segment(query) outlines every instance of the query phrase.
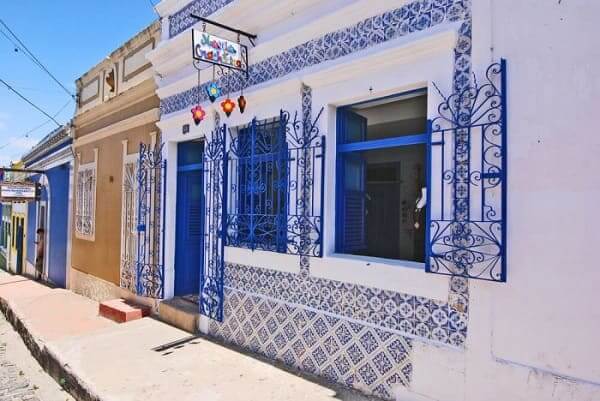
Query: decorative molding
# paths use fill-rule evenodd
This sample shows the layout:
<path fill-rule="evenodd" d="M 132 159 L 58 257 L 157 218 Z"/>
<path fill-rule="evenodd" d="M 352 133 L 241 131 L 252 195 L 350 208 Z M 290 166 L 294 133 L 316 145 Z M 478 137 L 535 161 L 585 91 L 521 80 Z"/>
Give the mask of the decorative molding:
<path fill-rule="evenodd" d="M 22 158 L 24 165 L 28 166 L 32 163 L 37 163 L 39 158 L 45 153 L 49 155 L 54 148 L 58 148 L 66 142 L 70 140 L 71 136 L 70 126 L 62 125 L 64 126 L 59 127 L 42 139 L 26 154 Z"/>
<path fill-rule="evenodd" d="M 144 125 L 157 122 L 160 116 L 158 108 L 154 108 L 143 113 L 136 115 L 93 132 L 75 140 L 73 144 L 74 147 L 78 147 L 104 139 L 112 135 L 132 129 Z"/>
<path fill-rule="evenodd" d="M 141 66 L 134 70 L 126 74 L 126 64 L 127 60 L 131 58 L 141 51 L 150 44 L 151 46 L 151 50 L 155 48 L 155 39 L 151 38 L 124 56 L 122 64 L 122 70 L 123 82 L 126 82 L 135 76 L 144 71 L 152 66 L 148 61 Z"/>
<path fill-rule="evenodd" d="M 153 79 L 146 79 L 140 83 L 122 92 L 108 101 L 89 108 L 84 110 L 76 110 L 74 119 L 75 133 L 74 138 L 77 138 L 77 129 L 96 121 L 135 104 L 146 100 L 156 95 L 156 86 Z"/>
<path fill-rule="evenodd" d="M 169 36 L 172 38 L 198 22 L 195 18 L 191 17 L 191 14 L 207 17 L 220 9 L 233 2 L 233 0 L 194 0 L 178 11 L 169 17 Z"/>
<path fill-rule="evenodd" d="M 79 107 L 82 107 L 86 105 L 99 98 L 100 96 L 100 80 L 99 76 L 96 76 L 96 77 L 88 82 L 82 86 L 82 88 L 79 92 Z M 84 99 L 81 95 L 84 90 L 89 87 L 95 83 L 96 85 L 96 90 L 95 94 Z"/>
<path fill-rule="evenodd" d="M 221 86 L 227 86 L 230 92 L 238 91 L 244 86 L 251 87 L 327 61 L 336 59 L 415 32 L 422 31 L 445 22 L 461 21 L 469 15 L 463 0 L 420 0 L 363 20 L 358 23 L 313 39 L 250 66 L 248 83 L 242 74 L 235 73 L 218 81 Z M 199 95 L 202 102 L 208 99 L 206 91 L 207 82 L 198 87 L 192 88 L 161 100 L 161 114 L 164 115 L 185 109 L 196 103 Z"/>

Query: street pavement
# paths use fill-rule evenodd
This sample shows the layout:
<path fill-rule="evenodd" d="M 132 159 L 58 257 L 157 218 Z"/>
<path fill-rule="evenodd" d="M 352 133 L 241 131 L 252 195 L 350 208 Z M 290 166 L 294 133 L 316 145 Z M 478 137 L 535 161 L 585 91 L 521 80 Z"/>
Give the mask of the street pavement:
<path fill-rule="evenodd" d="M 29 352 L 22 340 L 5 318 L 0 313 L 0 401 L 73 401 L 72 397 L 67 393 L 49 376 L 43 370 Z"/>
<path fill-rule="evenodd" d="M 200 337 L 196 337 L 152 318 L 146 318 L 122 324 L 117 324 L 98 315 L 98 303 L 66 290 L 48 288 L 36 282 L 17 276 L 3 276 L 0 272 L 0 300 L 5 309 L 23 324 L 28 334 L 33 337 L 45 356 L 56 359 L 56 366 L 68 369 L 64 373 L 68 378 L 66 387 L 87 392 L 85 399 L 132 401 L 309 401 L 358 400 L 363 396 L 321 383 L 279 368 L 270 363 L 236 351 Z"/>

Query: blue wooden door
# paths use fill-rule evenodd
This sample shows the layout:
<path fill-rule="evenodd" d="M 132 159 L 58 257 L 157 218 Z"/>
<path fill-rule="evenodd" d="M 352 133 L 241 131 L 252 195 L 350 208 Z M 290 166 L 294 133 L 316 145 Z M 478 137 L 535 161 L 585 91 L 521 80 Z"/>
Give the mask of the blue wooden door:
<path fill-rule="evenodd" d="M 17 253 L 16 264 L 16 274 L 23 274 L 23 261 L 24 245 L 23 241 L 24 233 L 24 224 L 22 218 L 17 218 L 16 237 L 16 249 Z"/>
<path fill-rule="evenodd" d="M 69 181 L 70 169 L 69 164 L 64 164 L 48 170 L 46 173 L 50 187 L 50 203 L 48 212 L 50 216 L 50 224 L 47 228 L 47 233 L 46 238 L 49 242 L 47 259 L 48 273 L 49 280 L 55 285 L 62 288 L 66 288 L 67 247 L 68 237 L 69 189 Z"/>
<path fill-rule="evenodd" d="M 201 170 L 178 171 L 177 195 L 176 246 L 175 275 L 175 296 L 192 295 L 199 295 L 199 288 L 202 256 L 203 230 L 203 184 L 202 180 L 203 175 Z"/>

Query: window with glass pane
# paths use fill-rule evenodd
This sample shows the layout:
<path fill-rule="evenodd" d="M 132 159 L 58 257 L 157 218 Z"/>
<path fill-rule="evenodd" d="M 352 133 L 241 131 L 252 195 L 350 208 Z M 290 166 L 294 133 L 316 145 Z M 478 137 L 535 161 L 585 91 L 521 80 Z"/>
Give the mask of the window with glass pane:
<path fill-rule="evenodd" d="M 427 98 L 424 90 L 338 109 L 337 190 L 336 252 L 342 253 L 401 260 L 424 261 L 425 241 L 425 218 L 424 199 L 426 180 L 426 156 Z"/>
<path fill-rule="evenodd" d="M 232 159 L 232 167 L 237 175 L 237 193 L 232 194 L 235 209 L 237 213 L 231 217 L 235 220 L 229 226 L 234 228 L 234 232 L 230 232 L 228 241 L 230 245 L 273 251 L 285 252 L 287 247 L 287 174 L 288 152 L 285 137 L 285 132 L 282 128 L 279 119 L 274 120 L 256 121 L 252 124 L 239 130 L 237 140 L 237 154 Z"/>

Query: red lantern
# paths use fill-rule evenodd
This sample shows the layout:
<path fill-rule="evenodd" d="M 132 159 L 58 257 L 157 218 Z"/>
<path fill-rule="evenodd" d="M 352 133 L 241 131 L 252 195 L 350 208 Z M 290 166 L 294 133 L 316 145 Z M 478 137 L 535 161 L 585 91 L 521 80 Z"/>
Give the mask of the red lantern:
<path fill-rule="evenodd" d="M 206 114 L 206 113 L 200 105 L 198 105 L 191 109 L 191 111 L 195 125 L 199 125 L 200 122 L 205 118 Z"/>
<path fill-rule="evenodd" d="M 247 103 L 247 102 L 244 96 L 242 94 L 238 99 L 238 103 L 240 111 L 240 113 L 244 113 Z"/>
<path fill-rule="evenodd" d="M 235 108 L 235 104 L 231 99 L 227 98 L 226 100 L 221 103 L 222 110 L 223 110 L 227 117 L 229 117 Z"/>

